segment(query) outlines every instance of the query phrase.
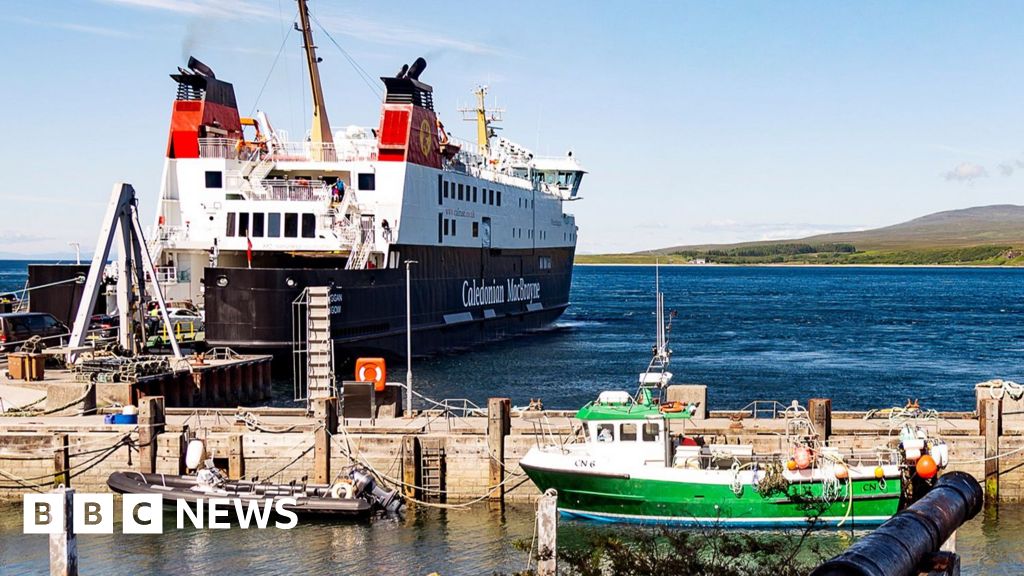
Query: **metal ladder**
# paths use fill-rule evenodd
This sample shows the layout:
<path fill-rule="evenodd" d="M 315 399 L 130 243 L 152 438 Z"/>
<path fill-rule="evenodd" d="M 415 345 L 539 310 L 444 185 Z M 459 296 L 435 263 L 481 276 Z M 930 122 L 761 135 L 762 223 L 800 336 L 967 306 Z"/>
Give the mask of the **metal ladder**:
<path fill-rule="evenodd" d="M 421 485 L 424 501 L 445 502 L 444 484 L 445 458 L 443 447 L 434 447 L 422 446 L 420 459 Z"/>
<path fill-rule="evenodd" d="M 334 395 L 334 383 L 332 363 L 332 348 L 330 310 L 330 288 L 322 286 L 305 288 L 308 293 L 307 318 L 307 377 L 309 398 L 322 398 Z"/>

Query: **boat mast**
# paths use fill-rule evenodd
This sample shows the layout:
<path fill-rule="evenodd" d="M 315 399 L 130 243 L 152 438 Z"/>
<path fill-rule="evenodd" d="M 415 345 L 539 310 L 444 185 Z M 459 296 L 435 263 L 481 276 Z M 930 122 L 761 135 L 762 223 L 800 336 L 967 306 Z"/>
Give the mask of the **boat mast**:
<path fill-rule="evenodd" d="M 504 109 L 496 109 L 489 111 L 486 109 L 485 100 L 487 89 L 487 85 L 481 85 L 473 92 L 477 99 L 477 103 L 475 108 L 459 108 L 463 115 L 463 119 L 469 121 L 475 121 L 477 125 L 477 143 L 481 154 L 485 157 L 489 157 L 489 139 L 495 129 L 491 125 L 492 122 L 499 122 L 503 119 L 502 114 Z"/>
<path fill-rule="evenodd" d="M 312 109 L 312 120 L 310 140 L 314 160 L 324 160 L 324 150 L 333 146 L 333 139 L 325 105 L 318 67 L 319 59 L 315 52 L 316 48 L 313 41 L 307 4 L 306 0 L 298 0 L 299 12 L 303 37 L 304 49 L 308 65 L 313 104 Z"/>

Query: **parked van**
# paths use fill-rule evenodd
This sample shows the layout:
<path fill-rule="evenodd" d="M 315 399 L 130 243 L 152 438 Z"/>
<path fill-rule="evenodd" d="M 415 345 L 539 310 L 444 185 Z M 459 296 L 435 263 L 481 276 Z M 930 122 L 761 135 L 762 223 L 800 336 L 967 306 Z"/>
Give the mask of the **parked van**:
<path fill-rule="evenodd" d="M 34 336 L 40 336 L 47 345 L 59 345 L 65 342 L 70 331 L 68 327 L 48 313 L 5 313 L 0 315 L 0 352 L 12 352 L 25 341 Z"/>

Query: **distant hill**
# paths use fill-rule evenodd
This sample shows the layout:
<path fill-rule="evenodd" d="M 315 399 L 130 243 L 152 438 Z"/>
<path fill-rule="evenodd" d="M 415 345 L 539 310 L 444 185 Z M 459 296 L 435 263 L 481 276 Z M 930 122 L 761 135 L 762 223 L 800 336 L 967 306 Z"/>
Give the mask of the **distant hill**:
<path fill-rule="evenodd" d="M 628 254 L 582 255 L 577 257 L 577 263 L 652 263 L 656 257 L 663 263 L 784 264 L 997 265 L 1024 266 L 1024 206 L 1010 205 L 993 205 L 935 213 L 898 224 L 870 230 L 824 234 L 794 239 L 738 243 L 677 246 Z"/>
<path fill-rule="evenodd" d="M 1012 205 L 992 205 L 933 213 L 902 223 L 870 230 L 825 234 L 796 239 L 753 242 L 730 244 L 678 246 L 641 252 L 637 254 L 665 254 L 689 251 L 726 250 L 735 248 L 797 243 L 816 244 L 841 243 L 853 244 L 857 250 L 899 250 L 946 247 L 964 247 L 990 245 L 1024 246 L 1024 206 Z"/>

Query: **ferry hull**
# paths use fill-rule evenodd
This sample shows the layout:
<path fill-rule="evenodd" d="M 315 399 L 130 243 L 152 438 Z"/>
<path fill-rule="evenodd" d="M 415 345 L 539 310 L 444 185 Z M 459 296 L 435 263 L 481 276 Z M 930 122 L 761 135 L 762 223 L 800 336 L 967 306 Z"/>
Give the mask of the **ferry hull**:
<path fill-rule="evenodd" d="M 402 260 L 416 260 L 411 269 L 413 349 L 417 356 L 470 348 L 477 344 L 544 328 L 559 318 L 568 305 L 574 251 L 573 247 L 536 250 L 505 250 L 396 246 Z M 293 345 L 293 302 L 307 286 L 333 286 L 339 300 L 332 315 L 332 335 L 337 353 L 342 356 L 379 355 L 404 358 L 406 351 L 406 284 L 404 268 L 353 270 L 323 267 L 322 259 L 318 268 L 207 268 L 205 274 L 206 333 L 209 346 L 286 351 Z M 550 258 L 551 266 L 541 270 L 539 256 Z M 344 257 L 335 259 L 342 266 Z"/>
<path fill-rule="evenodd" d="M 718 524 L 737 527 L 798 527 L 807 525 L 809 516 L 816 516 L 822 526 L 837 526 L 845 519 L 843 526 L 869 526 L 881 524 L 898 511 L 901 494 L 899 478 L 882 481 L 873 478 L 852 480 L 852 506 L 845 482 L 839 495 L 829 503 L 821 500 L 822 482 L 811 482 L 791 485 L 787 495 L 762 497 L 751 484 L 746 484 L 738 496 L 727 483 L 680 482 L 651 479 L 621 474 L 591 473 L 545 468 L 521 464 L 528 476 L 543 491 L 553 488 L 558 492 L 558 508 L 564 515 L 600 521 L 649 524 L 696 525 Z"/>

